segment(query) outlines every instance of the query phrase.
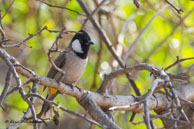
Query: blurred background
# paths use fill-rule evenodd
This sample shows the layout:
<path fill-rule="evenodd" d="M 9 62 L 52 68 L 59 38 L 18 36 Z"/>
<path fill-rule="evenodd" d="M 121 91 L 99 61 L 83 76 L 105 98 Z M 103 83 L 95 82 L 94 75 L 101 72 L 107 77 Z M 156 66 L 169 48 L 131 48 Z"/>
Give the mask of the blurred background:
<path fill-rule="evenodd" d="M 140 0 L 141 4 L 140 8 L 136 8 L 132 0 L 121 0 L 117 1 L 111 0 L 106 0 L 102 7 L 93 16 L 100 24 L 107 34 L 117 52 L 117 55 L 123 59 L 127 65 L 132 65 L 144 62 L 152 64 L 159 68 L 164 68 L 176 61 L 176 56 L 182 58 L 186 58 L 194 56 L 194 1 L 184 1 L 178 0 L 173 2 L 173 5 L 179 9 L 180 7 L 184 12 L 180 15 L 171 7 L 167 7 L 165 1 L 157 0 Z M 86 23 L 86 17 L 78 14 L 69 10 L 50 7 L 43 3 L 33 0 L 0 0 L 0 9 L 3 17 L 2 21 L 7 37 L 13 39 L 21 41 L 29 37 L 28 33 L 33 34 L 46 26 L 51 30 L 60 30 L 64 28 L 67 30 L 78 31 L 82 28 L 87 31 L 95 44 L 91 48 L 89 54 L 89 62 L 83 76 L 79 81 L 78 86 L 86 90 L 96 91 L 100 84 L 104 74 L 107 74 L 120 67 L 117 62 L 108 50 L 105 44 L 101 39 L 89 20 Z M 50 67 L 47 54 L 49 49 L 55 40 L 58 34 L 54 33 L 49 33 L 48 31 L 44 31 L 26 42 L 28 46 L 22 45 L 19 47 L 5 49 L 22 64 L 33 70 L 38 74 L 45 77 Z M 2 129 L 14 123 L 6 123 L 6 120 L 12 120 L 19 121 L 28 107 L 27 103 L 24 102 L 17 91 L 7 96 L 4 102 L 5 112 L 0 107 L 0 129 Z M 125 76 L 121 76 L 113 80 L 110 90 L 110 94 L 121 95 L 128 95 L 135 94 L 128 81 Z M 99 127 L 91 127 L 87 122 L 59 110 L 60 114 L 61 122 L 65 125 L 65 129 L 76 129 L 97 128 Z M 146 128 L 145 124 L 139 124 L 135 125 L 129 122 L 131 116 L 131 112 L 123 111 L 121 112 L 114 112 L 114 118 L 117 124 L 123 129 L 141 129 Z M 153 80 L 149 72 L 145 71 L 131 74 L 142 94 L 146 93 Z M 194 60 L 189 60 L 173 67 L 168 71 L 177 74 L 183 73 L 190 76 L 189 80 L 183 83 L 194 82 Z M 80 113 L 86 113 L 75 99 L 66 95 L 58 95 L 55 101 L 67 108 Z M 49 4 L 66 7 L 75 10 L 81 14 L 85 14 L 84 13 L 76 0 L 44 0 Z M 6 74 L 8 70 L 6 65 L 0 58 L 0 94 L 3 89 L 5 81 Z M 63 38 L 59 40 L 60 50 L 69 44 L 74 33 L 62 34 Z M 83 0 L 92 12 L 102 0 Z M 135 123 L 143 121 L 143 114 L 137 114 L 133 122 Z M 33 128 L 32 124 L 25 123 L 21 125 L 21 129 L 29 129 Z M 164 127 L 159 119 L 153 121 L 156 128 Z M 42 101 L 37 100 L 35 106 L 37 113 L 38 113 L 42 104 Z M 39 94 L 46 95 L 46 91 L 42 92 L 43 85 L 38 87 Z M 30 84 L 25 87 L 26 92 L 29 90 Z M 52 57 L 56 57 L 59 53 L 55 53 Z M 183 84 L 175 82 L 175 86 Z M 27 79 L 21 76 L 24 82 Z M 15 86 L 13 81 L 11 87 Z M 12 45 L 14 42 L 10 42 Z"/>

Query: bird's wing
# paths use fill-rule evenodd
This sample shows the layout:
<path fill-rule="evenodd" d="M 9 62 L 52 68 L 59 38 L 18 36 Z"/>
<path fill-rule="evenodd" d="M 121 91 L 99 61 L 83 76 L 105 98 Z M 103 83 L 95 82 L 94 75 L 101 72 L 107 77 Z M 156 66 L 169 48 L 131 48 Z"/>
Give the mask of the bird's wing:
<path fill-rule="evenodd" d="M 57 58 L 56 58 L 54 62 L 55 64 L 58 68 L 62 68 L 65 63 L 66 57 L 66 55 L 67 51 L 62 52 Z M 58 71 L 53 67 L 55 66 L 52 66 L 49 71 L 47 75 L 47 77 L 51 78 L 55 78 L 56 75 Z"/>
<path fill-rule="evenodd" d="M 66 49 L 61 53 L 60 54 L 60 55 L 56 58 L 54 62 L 55 64 L 58 68 L 62 68 L 64 66 L 66 59 L 66 54 L 69 50 L 70 49 Z M 41 110 L 39 114 L 39 115 L 41 118 L 43 114 L 45 116 L 43 117 L 50 116 L 50 113 L 46 114 L 50 108 L 50 106 L 46 103 L 44 101 L 44 103 Z M 49 91 L 46 97 L 46 99 L 51 100 L 53 100 L 56 96 L 58 93 L 56 89 L 54 88 L 49 88 Z M 56 76 L 58 72 L 53 66 L 52 66 L 49 71 L 47 77 L 49 78 L 53 78 L 53 80 Z M 43 91 L 47 88 L 46 85 L 43 89 Z M 54 94 L 51 94 L 52 93 Z"/>
<path fill-rule="evenodd" d="M 62 68 L 65 63 L 66 59 L 66 54 L 69 50 L 70 49 L 66 49 L 61 53 L 60 54 L 57 58 L 56 58 L 54 62 L 55 64 L 58 68 Z M 48 78 L 53 78 L 53 80 L 58 72 L 55 68 L 56 67 L 52 66 L 49 71 L 47 75 Z M 45 86 L 43 89 L 43 92 L 46 88 Z"/>

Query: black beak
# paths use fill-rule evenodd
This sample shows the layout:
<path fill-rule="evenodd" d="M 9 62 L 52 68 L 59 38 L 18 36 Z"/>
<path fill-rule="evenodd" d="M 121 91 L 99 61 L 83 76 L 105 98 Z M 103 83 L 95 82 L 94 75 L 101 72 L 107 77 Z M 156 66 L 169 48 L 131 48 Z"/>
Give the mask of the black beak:
<path fill-rule="evenodd" d="M 89 41 L 90 46 L 91 45 L 93 45 L 95 44 L 91 41 Z"/>

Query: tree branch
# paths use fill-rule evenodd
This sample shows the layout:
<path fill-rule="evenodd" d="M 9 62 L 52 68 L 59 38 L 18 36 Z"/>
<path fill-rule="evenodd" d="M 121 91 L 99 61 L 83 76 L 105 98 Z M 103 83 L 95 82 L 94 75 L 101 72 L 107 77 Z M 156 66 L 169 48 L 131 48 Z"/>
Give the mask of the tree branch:
<path fill-rule="evenodd" d="M 182 23 L 194 10 L 193 8 L 192 10 L 191 10 L 182 18 L 180 20 L 174 27 L 170 33 L 161 41 L 148 53 L 146 59 L 145 57 L 144 62 L 147 62 L 153 53 L 155 53 L 157 49 L 158 49 L 165 43 L 167 43 L 165 42 L 169 39 L 167 38 L 171 38 L 169 37 L 175 33 L 177 29 Z"/>
<path fill-rule="evenodd" d="M 135 97 L 135 98 L 131 95 L 127 96 L 113 95 L 108 95 L 104 96 L 96 92 L 87 91 L 88 90 L 83 90 L 77 87 L 73 87 L 65 84 L 61 82 L 58 83 L 55 79 L 51 79 L 46 77 L 40 76 L 29 70 L 23 66 L 23 68 L 21 65 L 16 59 L 10 56 L 9 55 L 6 51 L 0 48 L 0 56 L 5 55 L 8 57 L 15 66 L 17 72 L 24 76 L 33 80 L 39 80 L 40 84 L 48 87 L 57 89 L 60 93 L 66 94 L 76 98 L 77 99 L 81 98 L 86 91 L 96 103 L 98 105 L 101 107 L 106 108 L 112 108 L 110 107 L 121 106 L 118 108 L 113 110 L 127 110 L 137 112 L 142 112 L 143 108 L 141 104 L 139 105 L 134 105 L 134 103 L 138 101 L 135 100 L 139 97 Z M 166 95 L 160 94 L 155 94 L 156 98 L 152 97 L 151 97 L 149 102 L 150 104 L 149 109 L 157 110 L 158 109 L 164 109 L 169 107 L 171 102 L 167 99 Z M 190 91 L 194 90 L 194 84 L 188 84 L 190 85 L 186 85 L 183 87 L 177 87 L 176 86 L 175 91 L 178 97 L 182 98 L 189 101 L 194 101 L 194 95 Z M 156 101 L 157 99 L 158 103 Z"/>
<path fill-rule="evenodd" d="M 3 109 L 3 105 L 2 104 L 7 94 L 7 92 L 9 89 L 9 87 L 11 83 L 11 79 L 13 74 L 12 75 L 12 71 L 9 67 L 9 69 L 7 73 L 5 84 L 5 85 L 0 97 L 0 105 Z"/>
<path fill-rule="evenodd" d="M 80 5 L 88 17 L 95 28 L 101 37 L 102 39 L 105 43 L 107 47 L 115 59 L 118 61 L 119 65 L 123 68 L 125 67 L 125 65 L 121 59 L 117 55 L 115 50 L 114 47 L 113 47 L 111 42 L 104 31 L 101 27 L 94 19 L 89 11 L 85 5 L 82 1 L 83 0 L 77 0 Z M 130 75 L 128 74 L 126 74 L 127 79 L 128 79 L 132 86 L 134 90 L 137 95 L 140 95 L 139 89 L 137 87 L 134 81 L 135 80 L 130 79 Z M 105 91 L 102 91 L 98 90 L 98 91 L 103 93 Z"/>
<path fill-rule="evenodd" d="M 52 104 L 59 108 L 63 111 L 67 112 L 68 113 L 76 116 L 86 120 L 87 121 L 91 123 L 99 126 L 100 127 L 104 127 L 95 121 L 87 117 L 86 116 L 75 112 L 63 107 L 57 103 L 56 102 L 45 99 L 43 96 L 39 95 L 36 93 L 29 93 L 31 94 L 27 94 L 26 97 L 36 97 L 47 103 Z"/>
<path fill-rule="evenodd" d="M 144 107 L 145 121 L 146 124 L 148 129 L 151 129 L 151 124 L 150 122 L 151 118 L 150 120 L 149 102 L 148 102 L 150 99 L 154 91 L 158 85 L 160 83 L 165 81 L 161 79 L 155 79 L 153 82 L 151 87 L 146 94 L 146 96 L 144 102 Z"/>
<path fill-rule="evenodd" d="M 126 62 L 128 57 L 133 53 L 133 51 L 139 40 L 145 31 L 146 29 L 147 31 L 147 29 L 151 24 L 154 19 L 162 12 L 168 7 L 168 4 L 167 4 L 163 6 L 160 10 L 156 12 L 153 16 L 148 22 L 138 35 L 136 38 L 131 44 L 128 48 L 128 49 L 125 55 L 123 60 L 125 61 L 123 62 Z"/>
<path fill-rule="evenodd" d="M 87 92 L 83 94 L 82 99 L 81 97 L 78 101 L 82 107 L 84 107 L 85 110 L 88 111 L 88 112 L 93 119 L 94 119 L 103 125 L 104 125 L 105 129 L 121 129 L 107 116 L 108 115 L 104 113 L 100 107 L 99 109 L 99 107 L 92 98 L 92 95 L 91 97 Z"/>
<path fill-rule="evenodd" d="M 53 5 L 50 4 L 40 0 L 36 0 L 50 7 L 52 7 L 62 9 L 66 9 L 67 10 L 75 13 L 82 16 L 86 16 L 72 9 L 67 8 L 65 7 Z"/>

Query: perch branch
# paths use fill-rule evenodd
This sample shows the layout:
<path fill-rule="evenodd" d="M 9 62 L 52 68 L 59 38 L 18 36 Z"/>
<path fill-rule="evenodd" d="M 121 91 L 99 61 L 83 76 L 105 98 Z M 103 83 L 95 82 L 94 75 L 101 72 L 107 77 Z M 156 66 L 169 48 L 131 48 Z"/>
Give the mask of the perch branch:
<path fill-rule="evenodd" d="M 88 92 L 92 97 L 95 102 L 101 107 L 108 108 L 116 106 L 128 106 L 127 108 L 117 109 L 115 110 L 128 110 L 138 112 L 140 111 L 141 112 L 143 111 L 143 107 L 140 106 L 142 105 L 134 105 L 130 106 L 129 107 L 129 105 L 135 102 L 136 102 L 136 100 L 133 96 L 129 95 L 129 96 L 110 95 L 104 96 L 98 93 L 94 92 L 86 91 L 87 90 L 82 90 L 79 88 L 70 86 L 65 84 L 61 82 L 58 83 L 55 79 L 51 79 L 46 77 L 40 76 L 29 70 L 23 66 L 23 68 L 20 64 L 16 59 L 10 56 L 9 55 L 6 51 L 0 48 L 0 56 L 5 55 L 9 58 L 15 67 L 18 73 L 19 73 L 24 76 L 33 80 L 39 80 L 40 84 L 51 88 L 51 87 L 56 89 L 60 92 L 69 95 L 78 99 L 84 94 L 82 93 Z M 194 97 L 194 95 L 189 91 L 192 91 L 194 87 L 194 84 L 190 84 L 183 87 L 175 88 L 176 90 L 177 88 L 177 96 L 186 100 L 194 100 L 192 97 Z M 157 103 L 160 105 L 156 105 L 158 104 L 154 102 L 151 102 L 149 109 L 158 109 L 156 108 L 161 107 L 165 108 L 169 103 L 166 104 L 162 103 L 163 101 L 162 99 L 169 101 L 166 97 L 165 95 L 160 94 L 156 94 L 156 97 L 160 103 Z M 181 94 L 185 93 L 184 94 L 184 95 Z"/>

